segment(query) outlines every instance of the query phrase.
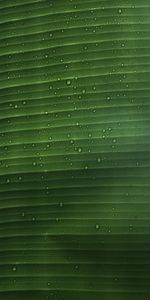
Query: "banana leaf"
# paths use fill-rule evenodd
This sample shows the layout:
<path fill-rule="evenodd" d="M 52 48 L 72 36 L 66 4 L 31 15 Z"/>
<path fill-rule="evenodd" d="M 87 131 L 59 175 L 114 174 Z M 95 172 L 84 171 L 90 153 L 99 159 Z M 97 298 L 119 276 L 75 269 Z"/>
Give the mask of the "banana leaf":
<path fill-rule="evenodd" d="M 150 84 L 150 0 L 0 0 L 0 7 L 0 300 L 45 300 L 150 300 Z"/>

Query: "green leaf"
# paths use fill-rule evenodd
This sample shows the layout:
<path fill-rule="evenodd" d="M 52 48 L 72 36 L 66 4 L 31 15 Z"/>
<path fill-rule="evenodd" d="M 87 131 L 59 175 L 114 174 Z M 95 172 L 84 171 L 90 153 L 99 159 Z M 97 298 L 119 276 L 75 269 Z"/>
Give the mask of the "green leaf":
<path fill-rule="evenodd" d="M 0 0 L 0 181 L 0 300 L 45 300 L 146 300 L 150 298 L 150 185 L 150 91 L 150 2 L 146 0 L 55 0 Z"/>

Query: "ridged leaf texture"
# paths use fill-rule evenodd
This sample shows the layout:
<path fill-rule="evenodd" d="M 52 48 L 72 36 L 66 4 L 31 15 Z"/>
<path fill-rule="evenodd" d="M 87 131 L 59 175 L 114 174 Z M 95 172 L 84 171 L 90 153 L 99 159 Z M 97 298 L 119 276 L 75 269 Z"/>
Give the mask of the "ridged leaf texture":
<path fill-rule="evenodd" d="M 113 300 L 150 300 L 150 117 L 150 0 L 0 0 L 0 7 L 0 300 Z"/>

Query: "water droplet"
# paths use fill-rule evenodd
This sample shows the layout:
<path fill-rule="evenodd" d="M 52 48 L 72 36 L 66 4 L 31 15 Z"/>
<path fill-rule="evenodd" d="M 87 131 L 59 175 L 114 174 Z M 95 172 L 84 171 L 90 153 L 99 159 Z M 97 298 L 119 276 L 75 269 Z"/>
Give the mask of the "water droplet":
<path fill-rule="evenodd" d="M 8 179 L 7 178 L 6 183 L 10 183 L 10 179 Z"/>
<path fill-rule="evenodd" d="M 122 13 L 122 9 L 118 9 L 118 13 L 121 14 Z"/>
<path fill-rule="evenodd" d="M 97 160 L 98 164 L 99 163 L 101 162 L 101 158 L 99 157 Z"/>
<path fill-rule="evenodd" d="M 81 153 L 82 152 L 82 148 L 78 148 L 78 152 Z"/>
<path fill-rule="evenodd" d="M 23 213 L 22 211 L 21 216 L 24 217 L 25 215 L 24 211 Z"/>
<path fill-rule="evenodd" d="M 82 94 L 85 94 L 86 92 L 86 90 L 84 88 L 82 91 Z"/>
<path fill-rule="evenodd" d="M 99 229 L 100 227 L 99 223 L 98 225 L 97 223 L 95 226 L 96 229 Z"/>
<path fill-rule="evenodd" d="M 116 143 L 116 139 L 113 139 L 112 142 L 115 143 Z"/>
<path fill-rule="evenodd" d="M 12 269 L 14 273 L 15 272 L 17 271 L 17 267 L 15 266 L 14 265 Z"/>
<path fill-rule="evenodd" d="M 36 166 L 36 162 L 33 162 L 33 166 Z"/>
<path fill-rule="evenodd" d="M 71 85 L 71 80 L 67 80 L 66 83 L 67 85 Z"/>

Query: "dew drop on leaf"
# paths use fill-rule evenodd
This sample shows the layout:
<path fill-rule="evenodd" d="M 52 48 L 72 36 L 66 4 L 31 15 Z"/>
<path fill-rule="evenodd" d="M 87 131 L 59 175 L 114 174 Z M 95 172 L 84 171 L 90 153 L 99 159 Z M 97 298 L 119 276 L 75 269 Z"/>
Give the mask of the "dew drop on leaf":
<path fill-rule="evenodd" d="M 97 223 L 95 226 L 96 229 L 99 229 L 100 227 L 99 223 L 98 225 Z"/>
<path fill-rule="evenodd" d="M 68 86 L 71 85 L 71 80 L 67 80 L 66 83 Z"/>
<path fill-rule="evenodd" d="M 113 139 L 112 142 L 115 143 L 116 143 L 116 139 Z"/>
<path fill-rule="evenodd" d="M 101 162 L 101 158 L 99 157 L 97 160 L 98 164 L 99 163 Z"/>
<path fill-rule="evenodd" d="M 82 152 L 82 148 L 78 148 L 78 152 L 81 153 Z"/>

